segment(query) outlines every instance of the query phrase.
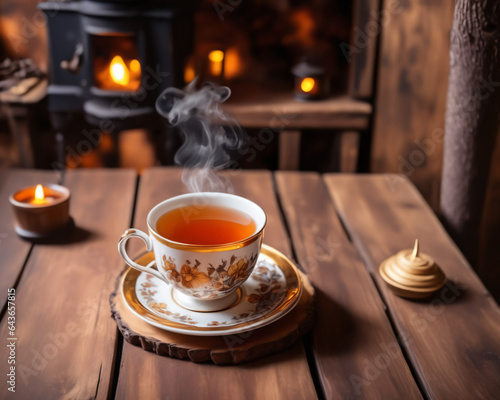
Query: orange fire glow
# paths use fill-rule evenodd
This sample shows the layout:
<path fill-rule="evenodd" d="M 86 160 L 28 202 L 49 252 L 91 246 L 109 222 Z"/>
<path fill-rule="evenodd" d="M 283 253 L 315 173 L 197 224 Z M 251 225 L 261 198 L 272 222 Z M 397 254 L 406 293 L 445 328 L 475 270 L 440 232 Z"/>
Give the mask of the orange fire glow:
<path fill-rule="evenodd" d="M 314 18 L 310 10 L 306 8 L 302 8 L 293 12 L 291 16 L 291 22 L 293 25 L 294 30 L 291 34 L 287 35 L 284 39 L 284 44 L 299 44 L 303 46 L 308 47 L 314 46 L 315 42 L 314 36 L 316 27 L 315 23 Z"/>
<path fill-rule="evenodd" d="M 242 58 L 237 47 L 227 49 L 225 54 L 224 71 L 224 77 L 227 79 L 233 79 L 241 75 L 243 70 L 243 65 Z"/>
<path fill-rule="evenodd" d="M 215 62 L 222 62 L 224 58 L 224 54 L 223 51 L 219 50 L 214 50 L 209 53 L 209 57 L 210 61 Z"/>
<path fill-rule="evenodd" d="M 139 61 L 137 59 L 133 59 L 130 63 L 130 68 L 132 72 L 140 73 L 141 71 L 141 67 Z"/>
<path fill-rule="evenodd" d="M 196 74 L 194 69 L 191 65 L 187 65 L 184 72 L 184 79 L 185 83 L 189 83 L 195 78 Z"/>
<path fill-rule="evenodd" d="M 113 89 L 113 84 L 115 89 L 121 88 L 131 90 L 136 90 L 140 87 L 141 67 L 140 63 L 137 59 L 133 59 L 128 62 L 128 67 L 126 62 L 121 56 L 117 55 L 112 58 L 107 71 L 109 81 L 110 79 L 110 84 L 105 83 L 104 85 L 106 89 Z"/>
<path fill-rule="evenodd" d="M 224 52 L 220 50 L 214 50 L 209 53 L 208 58 L 210 62 L 209 65 L 209 70 L 211 75 L 214 76 L 220 76 L 222 73 L 223 64 L 224 56 Z"/>
<path fill-rule="evenodd" d="M 316 84 L 315 80 L 313 78 L 307 77 L 303 79 L 301 83 L 301 88 L 303 92 L 307 93 L 311 92 L 314 88 Z"/>
<path fill-rule="evenodd" d="M 125 86 L 129 84 L 130 78 L 130 73 L 123 60 L 121 56 L 115 56 L 112 60 L 110 64 L 110 74 L 113 81 L 118 84 Z"/>

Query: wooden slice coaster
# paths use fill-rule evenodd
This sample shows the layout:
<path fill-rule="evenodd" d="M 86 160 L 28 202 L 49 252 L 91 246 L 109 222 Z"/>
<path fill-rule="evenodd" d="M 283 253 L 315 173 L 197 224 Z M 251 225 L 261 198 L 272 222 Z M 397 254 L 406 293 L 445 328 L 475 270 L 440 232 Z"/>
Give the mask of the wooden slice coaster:
<path fill-rule="evenodd" d="M 226 336 L 192 336 L 171 332 L 152 326 L 135 315 L 126 305 L 122 295 L 122 289 L 120 283 L 122 273 L 117 280 L 117 289 L 110 295 L 111 314 L 124 338 L 130 343 L 160 355 L 199 362 L 211 361 L 217 364 L 238 364 L 283 351 L 289 347 L 311 328 L 313 321 L 313 311 L 314 289 L 306 276 L 300 272 L 303 283 L 302 295 L 294 309 L 280 319 L 271 324 L 255 330 Z"/>

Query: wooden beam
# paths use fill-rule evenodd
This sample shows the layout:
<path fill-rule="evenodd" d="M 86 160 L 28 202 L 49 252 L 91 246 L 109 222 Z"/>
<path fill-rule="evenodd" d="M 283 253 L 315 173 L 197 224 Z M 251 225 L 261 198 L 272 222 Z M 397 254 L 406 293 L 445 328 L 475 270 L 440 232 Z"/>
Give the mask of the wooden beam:
<path fill-rule="evenodd" d="M 353 8 L 353 23 L 351 33 L 350 43 L 341 43 L 340 48 L 342 52 L 349 64 L 349 95 L 355 98 L 367 99 L 372 98 L 375 78 L 375 64 L 379 38 L 380 34 L 388 16 L 380 13 L 380 0 L 355 0 Z"/>
<path fill-rule="evenodd" d="M 347 173 L 352 173 L 356 172 L 358 162 L 359 154 L 360 134 L 367 134 L 366 132 L 362 133 L 355 131 L 346 131 L 341 133 L 340 146 L 340 172 Z"/>
<path fill-rule="evenodd" d="M 444 160 L 440 208 L 441 217 L 446 228 L 472 264 L 477 265 L 479 241 L 479 233 L 495 141 L 499 126 L 500 98 L 500 56 L 498 52 L 498 37 L 500 33 L 500 1 L 458 0 L 456 5 L 451 37 L 450 64 L 445 132 Z"/>
<path fill-rule="evenodd" d="M 453 2 L 446 0 L 420 1 L 409 2 L 398 0 L 384 0 L 382 9 L 390 12 L 383 26 L 379 54 L 374 122 L 371 152 L 371 163 L 369 172 L 394 173 L 411 179 L 434 209 L 438 208 L 439 203 L 438 199 L 442 165 L 442 151 L 444 120 L 448 74 L 447 50 L 449 46 L 449 31 L 453 15 Z"/>

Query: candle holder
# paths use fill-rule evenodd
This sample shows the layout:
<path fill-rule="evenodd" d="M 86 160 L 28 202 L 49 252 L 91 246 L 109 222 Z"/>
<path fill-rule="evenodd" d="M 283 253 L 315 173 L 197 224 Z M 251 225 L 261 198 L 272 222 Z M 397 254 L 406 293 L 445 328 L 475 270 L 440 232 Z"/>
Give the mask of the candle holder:
<path fill-rule="evenodd" d="M 329 90 L 329 81 L 324 68 L 313 65 L 307 62 L 302 62 L 294 67 L 292 70 L 294 77 L 294 88 L 295 98 L 301 100 L 317 100 L 326 98 Z"/>
<path fill-rule="evenodd" d="M 10 196 L 9 200 L 13 208 L 16 220 L 15 230 L 18 235 L 27 240 L 39 240 L 51 238 L 66 232 L 74 226 L 73 221 L 69 215 L 69 207 L 70 191 L 66 188 L 62 186 L 54 184 L 48 184 L 43 186 L 39 185 L 38 192 L 36 187 L 27 187 L 19 190 Z"/>

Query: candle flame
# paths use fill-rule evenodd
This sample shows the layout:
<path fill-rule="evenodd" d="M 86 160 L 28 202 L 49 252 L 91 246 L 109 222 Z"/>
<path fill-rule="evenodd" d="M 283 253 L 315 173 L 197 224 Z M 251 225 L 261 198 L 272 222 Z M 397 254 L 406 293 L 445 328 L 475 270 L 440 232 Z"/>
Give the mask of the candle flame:
<path fill-rule="evenodd" d="M 303 79 L 301 83 L 301 87 L 302 91 L 306 93 L 311 92 L 315 85 L 315 81 L 313 78 L 307 77 Z"/>
<path fill-rule="evenodd" d="M 110 73 L 112 80 L 116 83 L 124 86 L 128 85 L 130 78 L 129 71 L 121 56 L 115 56 L 112 60 L 110 64 Z"/>
<path fill-rule="evenodd" d="M 223 64 L 224 56 L 224 52 L 220 50 L 214 50 L 209 53 L 208 58 L 210 62 L 209 67 L 210 72 L 212 76 L 219 77 L 222 73 Z"/>
<path fill-rule="evenodd" d="M 210 61 L 215 62 L 222 62 L 224 58 L 224 52 L 220 50 L 214 50 L 210 52 L 208 58 L 209 56 Z"/>
<path fill-rule="evenodd" d="M 37 200 L 39 201 L 44 199 L 44 193 L 43 188 L 41 184 L 39 184 L 36 186 L 35 193 L 35 200 Z"/>

